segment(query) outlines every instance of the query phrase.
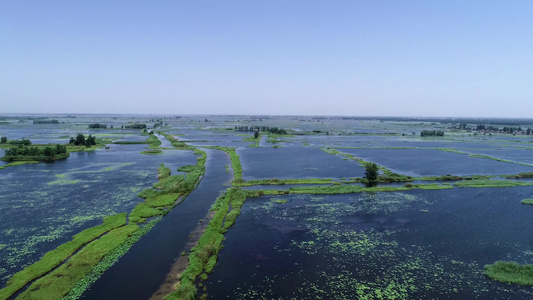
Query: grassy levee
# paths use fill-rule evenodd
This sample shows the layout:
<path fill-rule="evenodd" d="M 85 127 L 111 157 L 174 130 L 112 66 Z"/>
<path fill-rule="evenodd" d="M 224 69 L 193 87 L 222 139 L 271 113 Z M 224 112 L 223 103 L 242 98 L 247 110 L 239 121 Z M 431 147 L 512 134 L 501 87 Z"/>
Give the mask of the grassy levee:
<path fill-rule="evenodd" d="M 7 283 L 5 288 L 0 290 L 0 299 L 7 299 L 30 282 L 43 275 L 49 272 L 60 264 L 83 246 L 101 236 L 105 233 L 122 226 L 126 225 L 126 213 L 122 213 L 114 216 L 105 217 L 102 224 L 85 230 L 73 236 L 72 240 L 48 252 L 38 261 L 12 276 Z"/>
<path fill-rule="evenodd" d="M 29 160 L 31 161 L 17 161 L 9 163 L 3 166 L 0 166 L 0 170 L 4 169 L 8 167 L 21 165 L 28 164 L 36 164 L 41 162 L 39 161 L 33 161 Z"/>
<path fill-rule="evenodd" d="M 524 285 L 529 286 L 533 286 L 533 265 L 529 264 L 521 265 L 515 262 L 498 261 L 494 263 L 484 266 L 485 270 L 485 275 L 495 280 L 508 283 Z"/>
<path fill-rule="evenodd" d="M 525 186 L 529 186 L 533 185 L 533 182 L 514 181 L 510 180 L 493 180 L 487 179 L 489 180 L 468 180 L 458 181 L 454 183 L 454 186 L 461 187 L 472 187 L 479 188 L 490 187 L 499 188 L 508 187 Z"/>
<path fill-rule="evenodd" d="M 148 138 L 144 141 L 116 141 L 112 143 L 117 144 L 128 145 L 137 144 L 148 144 L 149 146 L 149 148 L 158 148 L 161 144 L 161 142 L 155 135 L 151 134 L 142 134 L 144 135 L 148 135 Z"/>
<path fill-rule="evenodd" d="M 160 131 L 161 132 L 157 132 L 162 135 L 170 142 L 173 147 L 181 149 L 182 148 L 188 148 L 187 144 L 184 142 L 180 141 L 173 135 Z M 190 148 L 194 149 L 193 147 Z"/>
<path fill-rule="evenodd" d="M 127 225 L 120 228 L 114 229 L 107 234 L 89 244 L 74 255 L 69 260 L 53 271 L 45 276 L 37 280 L 27 289 L 18 296 L 17 299 L 60 299 L 69 293 L 72 288 L 76 285 L 78 281 L 92 271 L 93 267 L 97 265 L 102 259 L 107 254 L 125 242 L 128 237 L 132 235 L 135 231 L 139 230 L 139 226 L 135 225 Z"/>
<path fill-rule="evenodd" d="M 367 187 L 356 185 L 335 185 L 317 186 L 295 187 L 291 187 L 288 191 L 288 193 L 293 194 L 332 194 L 344 194 L 364 192 L 385 192 L 402 191 L 406 191 L 414 189 L 434 190 L 447 189 L 453 189 L 453 187 L 449 185 L 431 184 L 407 184 L 401 187 L 387 186 L 381 186 Z"/>
<path fill-rule="evenodd" d="M 244 182 L 245 182 L 242 178 L 243 170 L 242 172 L 242 167 L 239 156 L 238 155 L 235 148 L 233 147 L 210 146 L 209 146 L 204 147 L 208 148 L 220 150 L 225 152 L 230 156 L 232 168 L 233 169 L 234 177 L 233 183 L 236 184 L 240 184 Z"/>
<path fill-rule="evenodd" d="M 141 191 L 138 196 L 147 200 L 138 204 L 132 211 L 129 216 L 129 221 L 138 224 L 143 223 L 149 218 L 157 216 L 161 216 L 165 214 L 176 205 L 176 201 L 181 196 L 185 196 L 194 190 L 205 170 L 205 162 L 208 155 L 203 151 L 196 149 L 194 153 L 202 155 L 197 158 L 197 165 L 184 166 L 177 169 L 188 173 L 184 175 L 171 175 L 170 169 L 161 164 L 158 170 L 158 176 L 159 182 L 155 183 L 152 188 Z"/>
<path fill-rule="evenodd" d="M 215 213 L 198 243 L 191 251 L 188 258 L 189 262 L 187 269 L 180 275 L 180 282 L 177 290 L 164 299 L 195 299 L 197 293 L 196 280 L 202 273 L 207 274 L 211 272 L 216 264 L 219 250 L 222 248 L 222 243 L 224 239 L 224 234 L 234 223 L 246 198 L 251 195 L 259 195 L 256 191 L 245 191 L 239 188 L 229 188 L 224 195 L 220 196 L 215 202 L 211 208 Z"/>

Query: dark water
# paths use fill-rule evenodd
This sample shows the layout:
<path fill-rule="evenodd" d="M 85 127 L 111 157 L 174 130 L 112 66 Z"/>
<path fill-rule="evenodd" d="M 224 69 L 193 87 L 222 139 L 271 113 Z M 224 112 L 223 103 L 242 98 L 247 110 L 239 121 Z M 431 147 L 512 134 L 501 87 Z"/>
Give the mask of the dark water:
<path fill-rule="evenodd" d="M 340 151 L 352 154 L 365 160 L 371 161 L 384 166 L 392 170 L 397 173 L 412 176 L 435 176 L 448 174 L 459 175 L 485 175 L 516 174 L 522 172 L 529 172 L 533 171 L 533 167 L 482 158 L 471 157 L 466 154 L 455 153 L 430 149 L 339 149 Z M 524 155 L 528 154 L 527 150 L 524 150 Z"/>
<path fill-rule="evenodd" d="M 364 168 L 360 167 L 359 163 L 352 160 L 345 160 L 338 156 L 334 156 L 316 148 L 243 148 L 236 150 L 240 157 L 243 168 L 243 178 L 246 180 L 272 178 L 284 179 L 305 178 L 335 178 L 335 179 L 364 176 Z"/>
<path fill-rule="evenodd" d="M 229 157 L 222 151 L 206 149 L 207 154 L 206 171 L 205 175 L 198 187 L 181 204 L 177 206 L 158 223 L 148 234 L 144 236 L 112 267 L 83 295 L 83 299 L 148 299 L 158 288 L 163 282 L 168 271 L 187 243 L 190 233 L 197 225 L 199 220 L 204 218 L 209 209 L 221 192 L 227 188 L 223 183 L 229 180 L 229 175 L 225 169 L 225 164 L 230 164 Z"/>
<path fill-rule="evenodd" d="M 401 299 L 532 299 L 532 288 L 500 283 L 483 276 L 483 265 L 499 260 L 512 260 L 524 263 L 533 260 L 533 237 L 528 229 L 533 226 L 533 207 L 520 204 L 521 199 L 533 197 L 533 186 L 506 189 L 459 189 L 435 191 L 413 191 L 398 193 L 382 193 L 324 196 L 296 195 L 256 198 L 248 199 L 235 225 L 227 233 L 217 266 L 205 283 L 210 299 L 248 299 L 252 298 L 299 299 L 353 299 L 365 296 L 369 299 L 380 299 L 378 294 Z M 272 203 L 272 198 L 289 200 L 286 204 Z"/>

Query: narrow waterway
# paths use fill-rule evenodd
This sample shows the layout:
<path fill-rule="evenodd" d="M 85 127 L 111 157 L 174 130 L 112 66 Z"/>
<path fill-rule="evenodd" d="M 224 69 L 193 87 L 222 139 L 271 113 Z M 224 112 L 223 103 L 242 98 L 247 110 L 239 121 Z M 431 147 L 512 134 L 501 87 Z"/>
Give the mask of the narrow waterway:
<path fill-rule="evenodd" d="M 207 153 L 206 170 L 205 175 L 199 185 L 182 203 L 177 206 L 158 223 L 148 234 L 143 237 L 112 267 L 103 274 L 83 295 L 82 299 L 148 299 L 159 287 L 163 282 L 172 265 L 187 243 L 191 232 L 197 225 L 199 220 L 205 217 L 209 209 L 221 191 L 225 190 L 224 182 L 228 181 L 230 176 L 226 171 L 225 164 L 230 165 L 230 160 L 226 153 L 217 150 L 205 149 Z"/>

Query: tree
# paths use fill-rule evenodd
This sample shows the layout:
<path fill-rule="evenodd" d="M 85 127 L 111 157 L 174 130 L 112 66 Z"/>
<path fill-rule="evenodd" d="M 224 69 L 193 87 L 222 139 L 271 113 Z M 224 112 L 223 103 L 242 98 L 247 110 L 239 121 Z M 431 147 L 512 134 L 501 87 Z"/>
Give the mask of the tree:
<path fill-rule="evenodd" d="M 259 136 L 259 131 L 258 130 L 254 132 L 254 137 L 256 140 Z"/>
<path fill-rule="evenodd" d="M 365 182 L 367 187 L 372 187 L 377 185 L 378 174 L 379 170 L 378 166 L 374 163 L 370 162 L 365 165 Z"/>
<path fill-rule="evenodd" d="M 85 136 L 82 134 L 78 134 L 76 138 L 76 140 L 74 144 L 77 145 L 84 145 L 85 143 Z"/>
<path fill-rule="evenodd" d="M 4 144 L 7 143 L 7 137 L 3 136 L 5 137 L 1 137 L 0 142 L 0 143 Z"/>

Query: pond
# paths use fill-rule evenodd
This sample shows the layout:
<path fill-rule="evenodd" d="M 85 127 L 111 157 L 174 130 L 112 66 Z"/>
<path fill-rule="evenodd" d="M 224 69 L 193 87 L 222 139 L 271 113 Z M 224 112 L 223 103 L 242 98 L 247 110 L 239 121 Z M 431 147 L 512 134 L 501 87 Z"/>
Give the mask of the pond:
<path fill-rule="evenodd" d="M 357 162 L 350 160 L 346 160 L 339 156 L 334 156 L 316 148 L 300 148 L 289 147 L 285 148 L 242 148 L 237 150 L 237 154 L 239 154 L 243 168 L 243 178 L 246 180 L 272 178 L 284 179 L 315 178 L 335 178 L 335 179 L 364 176 L 364 169 Z"/>
<path fill-rule="evenodd" d="M 298 195 L 252 198 L 247 200 L 236 223 L 228 232 L 215 269 L 204 284 L 211 299 L 288 298 L 305 299 L 379 299 L 383 298 L 408 299 L 524 299 L 533 297 L 531 288 L 494 282 L 483 275 L 483 265 L 499 260 L 514 260 L 522 263 L 531 261 L 533 242 L 527 229 L 533 226 L 533 207 L 522 205 L 519 200 L 533 195 L 533 186 L 508 189 L 459 189 L 435 191 L 418 191 L 325 196 Z M 271 200 L 288 200 L 284 205 Z"/>
<path fill-rule="evenodd" d="M 352 154 L 365 160 L 377 163 L 386 167 L 397 173 L 416 177 L 421 176 L 434 176 L 450 174 L 455 175 L 493 175 L 516 174 L 522 172 L 529 172 L 533 171 L 533 167 L 482 158 L 471 157 L 467 154 L 463 154 L 431 149 L 339 149 L 339 151 Z"/>

